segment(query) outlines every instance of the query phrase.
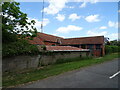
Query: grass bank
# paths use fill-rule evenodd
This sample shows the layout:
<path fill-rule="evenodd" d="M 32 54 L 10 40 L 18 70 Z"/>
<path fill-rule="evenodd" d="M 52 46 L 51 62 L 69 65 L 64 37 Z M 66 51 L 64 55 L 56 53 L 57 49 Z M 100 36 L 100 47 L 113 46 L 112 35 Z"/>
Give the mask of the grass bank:
<path fill-rule="evenodd" d="M 118 54 L 116 53 L 108 55 L 107 55 L 103 57 L 91 59 L 77 60 L 78 61 L 64 63 L 51 65 L 45 67 L 40 69 L 33 69 L 29 71 L 20 73 L 10 73 L 3 75 L 3 87 L 14 86 L 20 84 L 27 83 L 33 81 L 39 80 L 50 76 L 57 75 L 61 73 L 62 73 L 73 70 L 78 69 L 80 69 L 82 67 L 89 66 L 94 64 L 103 63 L 103 62 L 111 60 L 115 58 L 118 58 Z M 74 58 L 73 59 L 74 61 Z"/>

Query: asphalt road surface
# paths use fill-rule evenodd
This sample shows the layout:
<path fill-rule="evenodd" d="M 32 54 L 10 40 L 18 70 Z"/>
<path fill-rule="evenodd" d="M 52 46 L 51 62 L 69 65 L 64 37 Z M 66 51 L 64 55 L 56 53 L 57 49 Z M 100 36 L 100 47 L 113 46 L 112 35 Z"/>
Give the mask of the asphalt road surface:
<path fill-rule="evenodd" d="M 120 60 L 116 59 L 111 61 L 110 61 L 102 63 L 103 64 L 99 64 L 87 67 L 81 69 L 68 72 L 66 72 L 66 73 L 55 76 L 50 77 L 30 84 L 26 84 L 18 87 L 16 88 L 118 88 L 119 85 L 118 80 L 119 73 L 118 66 L 118 61 Z"/>

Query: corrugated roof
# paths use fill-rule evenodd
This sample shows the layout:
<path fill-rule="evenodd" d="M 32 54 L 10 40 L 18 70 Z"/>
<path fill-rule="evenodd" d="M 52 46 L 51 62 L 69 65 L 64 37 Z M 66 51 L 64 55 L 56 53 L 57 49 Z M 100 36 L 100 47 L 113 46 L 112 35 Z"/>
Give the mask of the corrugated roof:
<path fill-rule="evenodd" d="M 89 49 L 84 49 L 70 46 L 46 46 L 46 50 L 51 51 L 89 51 Z"/>

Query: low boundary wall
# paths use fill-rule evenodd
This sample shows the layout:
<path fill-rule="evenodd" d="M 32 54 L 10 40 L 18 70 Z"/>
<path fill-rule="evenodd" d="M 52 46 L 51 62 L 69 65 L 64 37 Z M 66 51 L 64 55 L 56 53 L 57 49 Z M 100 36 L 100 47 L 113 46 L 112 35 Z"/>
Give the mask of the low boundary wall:
<path fill-rule="evenodd" d="M 92 54 L 88 51 L 80 51 L 82 52 L 78 51 L 80 52 L 76 51 L 78 52 L 53 52 L 53 53 L 49 55 L 50 54 L 45 55 L 41 55 L 27 56 L 24 55 L 20 56 L 16 56 L 8 58 L 4 58 L 2 61 L 2 68 L 3 70 L 1 71 L 6 72 L 11 72 L 19 70 L 27 69 L 32 68 L 37 68 L 43 65 L 46 65 L 53 64 L 59 59 L 69 58 L 80 57 L 80 58 L 83 57 L 90 57 L 91 55 Z"/>

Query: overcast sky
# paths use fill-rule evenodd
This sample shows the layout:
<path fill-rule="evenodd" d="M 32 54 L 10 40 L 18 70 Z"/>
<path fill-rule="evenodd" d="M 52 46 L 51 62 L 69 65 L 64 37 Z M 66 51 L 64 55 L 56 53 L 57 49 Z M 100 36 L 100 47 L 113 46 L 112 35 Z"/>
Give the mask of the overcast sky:
<path fill-rule="evenodd" d="M 60 36 L 65 38 L 76 37 L 96 36 L 104 35 L 105 37 L 109 37 L 111 41 L 118 38 L 118 13 L 120 13 L 120 12 L 118 9 L 118 3 L 116 2 L 97 2 L 97 0 L 91 1 L 93 2 L 69 2 L 66 0 L 49 0 L 49 2 L 45 2 L 44 5 L 45 8 L 44 9 L 44 33 Z M 23 12 L 28 14 L 28 17 L 30 20 L 33 19 L 36 21 L 36 25 L 35 25 L 39 32 L 41 32 L 41 31 L 40 27 L 42 18 L 41 20 L 42 15 L 41 12 L 43 11 L 42 9 L 43 3 L 41 2 L 20 2 L 20 7 Z"/>

